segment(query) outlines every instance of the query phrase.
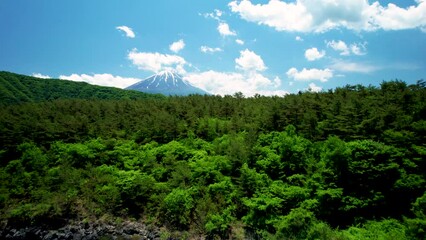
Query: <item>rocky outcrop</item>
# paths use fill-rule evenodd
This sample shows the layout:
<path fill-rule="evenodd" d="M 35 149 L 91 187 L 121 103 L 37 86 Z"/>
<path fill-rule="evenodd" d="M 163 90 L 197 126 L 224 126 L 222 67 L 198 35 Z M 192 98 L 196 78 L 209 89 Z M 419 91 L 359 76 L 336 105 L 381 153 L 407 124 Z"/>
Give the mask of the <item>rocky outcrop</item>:
<path fill-rule="evenodd" d="M 160 239 L 160 232 L 158 228 L 153 227 L 149 227 L 141 223 L 127 221 L 120 224 L 113 224 L 96 222 L 90 223 L 85 223 L 81 222 L 68 224 L 58 229 L 48 229 L 45 227 L 37 227 L 33 226 L 31 227 L 15 228 L 12 226 L 7 226 L 0 230 L 0 239 L 21 240 L 27 239 L 42 240 L 86 240 L 105 239 L 103 240 L 112 239 L 128 239 L 134 240 L 138 239 L 149 240 L 155 240 Z"/>

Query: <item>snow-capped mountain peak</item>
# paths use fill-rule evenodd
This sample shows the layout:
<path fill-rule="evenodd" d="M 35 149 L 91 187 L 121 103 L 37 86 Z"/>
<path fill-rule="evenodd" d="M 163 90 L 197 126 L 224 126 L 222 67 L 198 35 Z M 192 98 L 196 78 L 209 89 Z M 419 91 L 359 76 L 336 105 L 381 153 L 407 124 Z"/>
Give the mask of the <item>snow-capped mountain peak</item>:
<path fill-rule="evenodd" d="M 136 90 L 144 92 L 153 93 L 159 93 L 167 95 L 180 95 L 201 94 L 203 95 L 208 93 L 192 85 L 187 81 L 182 78 L 176 71 L 166 70 L 160 72 L 126 88 L 127 89 Z"/>
<path fill-rule="evenodd" d="M 165 70 L 161 71 L 154 75 L 156 75 L 162 77 L 169 78 L 169 77 L 173 78 L 180 77 L 180 76 L 176 71 L 170 70 Z"/>
<path fill-rule="evenodd" d="M 151 76 L 153 84 L 155 82 L 157 85 L 158 86 L 161 82 L 162 81 L 166 82 L 166 84 L 171 84 L 175 86 L 179 86 L 177 85 L 184 83 L 182 84 L 188 85 L 189 83 L 182 78 L 176 71 L 169 70 L 165 70 Z"/>

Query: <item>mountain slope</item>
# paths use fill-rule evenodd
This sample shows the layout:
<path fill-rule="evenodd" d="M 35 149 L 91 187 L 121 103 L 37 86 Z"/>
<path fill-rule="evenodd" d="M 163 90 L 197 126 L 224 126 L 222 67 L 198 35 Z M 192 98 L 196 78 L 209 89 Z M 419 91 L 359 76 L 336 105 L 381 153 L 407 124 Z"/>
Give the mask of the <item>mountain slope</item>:
<path fill-rule="evenodd" d="M 147 78 L 126 88 L 126 89 L 135 90 L 148 93 L 160 93 L 166 95 L 173 95 L 186 96 L 192 94 L 197 94 L 204 95 L 209 93 L 203 90 L 192 85 L 188 82 L 182 79 L 180 75 L 174 72 L 170 71 L 164 71 Z"/>
<path fill-rule="evenodd" d="M 64 80 L 52 79 L 41 79 L 29 76 L 12 73 L 8 72 L 0 71 L 0 104 L 7 105 L 28 102 L 39 102 L 48 100 L 63 99 L 133 99 L 156 98 L 162 98 L 163 96 L 159 95 L 155 95 L 109 87 L 97 86 L 82 82 L 76 82 Z"/>

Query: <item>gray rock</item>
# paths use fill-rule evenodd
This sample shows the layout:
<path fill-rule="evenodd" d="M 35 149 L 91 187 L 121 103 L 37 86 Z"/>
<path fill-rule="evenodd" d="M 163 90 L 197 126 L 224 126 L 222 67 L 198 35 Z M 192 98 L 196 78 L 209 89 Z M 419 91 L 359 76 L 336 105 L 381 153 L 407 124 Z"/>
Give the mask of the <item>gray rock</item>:
<path fill-rule="evenodd" d="M 70 223 L 58 229 L 49 229 L 45 226 L 39 226 L 20 228 L 8 227 L 6 226 L 0 229 L 0 239 L 15 240 L 27 239 L 42 240 L 80 240 L 84 239 L 87 240 L 98 239 L 102 237 L 106 237 L 106 239 L 146 239 L 155 240 L 160 239 L 160 233 L 158 229 L 154 227 L 149 227 L 141 223 L 127 221 L 120 224 L 111 224 L 99 222 L 95 222 L 91 223 L 87 222 L 78 222 Z"/>

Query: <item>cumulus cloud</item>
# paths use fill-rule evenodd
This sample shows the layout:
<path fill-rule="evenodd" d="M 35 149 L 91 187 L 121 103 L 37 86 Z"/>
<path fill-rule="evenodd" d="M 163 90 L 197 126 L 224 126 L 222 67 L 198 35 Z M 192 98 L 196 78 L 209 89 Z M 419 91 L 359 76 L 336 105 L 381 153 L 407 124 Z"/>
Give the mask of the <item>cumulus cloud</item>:
<path fill-rule="evenodd" d="M 220 35 L 224 37 L 229 36 L 236 36 L 236 32 L 230 29 L 230 28 L 228 24 L 224 22 L 220 22 L 217 28 L 218 32 L 219 30 Z"/>
<path fill-rule="evenodd" d="M 271 0 L 267 3 L 263 4 L 253 4 L 250 0 L 235 1 L 228 3 L 231 11 L 239 14 L 242 19 L 271 27 L 279 31 L 314 32 L 324 32 L 333 29 L 344 28 L 359 31 L 374 31 L 379 29 L 388 30 L 415 29 L 414 28 L 424 29 L 426 26 L 426 1 L 422 0 L 417 0 L 415 4 L 406 8 L 402 8 L 390 2 L 387 6 L 383 6 L 377 1 L 371 4 L 366 0 L 295 0 L 291 1 Z"/>
<path fill-rule="evenodd" d="M 114 76 L 110 74 L 96 74 L 92 75 L 82 74 L 81 75 L 77 74 L 72 74 L 68 76 L 64 75 L 59 76 L 59 79 L 75 81 L 80 82 L 86 82 L 90 84 L 104 86 L 123 88 L 127 87 L 141 80 L 142 79 L 134 78 L 126 78 L 118 76 Z"/>
<path fill-rule="evenodd" d="M 233 1 L 228 4 L 232 12 L 238 13 L 245 20 L 272 27 L 279 31 L 303 31 L 311 26 L 312 18 L 307 16 L 305 7 L 300 2 L 292 3 L 288 3 L 276 0 L 272 0 L 265 4 L 252 4 L 250 1 L 244 0 L 242 1 Z"/>
<path fill-rule="evenodd" d="M 128 55 L 128 59 L 135 65 L 140 69 L 157 73 L 163 70 L 168 70 L 173 69 L 182 74 L 186 73 L 183 66 L 187 64 L 184 58 L 176 55 L 163 54 L 155 52 L 156 53 L 146 52 L 140 52 L 139 53 L 137 49 L 133 49 Z"/>
<path fill-rule="evenodd" d="M 310 83 L 308 88 L 307 90 L 311 92 L 318 92 L 322 91 L 322 87 L 318 86 L 314 83 Z"/>
<path fill-rule="evenodd" d="M 224 51 L 222 49 L 218 47 L 214 48 L 206 46 L 201 46 L 200 48 L 201 52 L 206 53 L 212 53 Z"/>
<path fill-rule="evenodd" d="M 318 80 L 322 82 L 326 82 L 329 79 L 333 77 L 333 72 L 332 70 L 327 68 L 325 69 L 315 69 L 317 68 L 308 69 L 304 68 L 300 71 L 293 67 L 289 69 L 286 73 L 288 77 L 293 79 L 297 81 L 309 81 Z"/>
<path fill-rule="evenodd" d="M 296 36 L 295 39 L 297 41 L 304 41 L 304 39 L 302 37 L 298 36 Z"/>
<path fill-rule="evenodd" d="M 277 95 L 281 96 L 289 93 L 288 92 L 277 88 L 281 83 L 281 80 L 277 77 L 271 80 L 259 73 L 243 73 L 229 72 L 231 73 L 212 71 L 213 70 L 204 72 L 187 74 L 184 78 L 192 84 L 213 94 L 224 95 L 231 95 L 237 92 L 242 92 L 246 96 L 250 97 L 256 94 L 265 95 Z"/>
<path fill-rule="evenodd" d="M 329 66 L 332 69 L 341 72 L 345 72 L 364 73 L 370 73 L 379 70 L 379 67 L 364 63 L 360 63 L 347 61 L 336 60 L 334 63 Z"/>
<path fill-rule="evenodd" d="M 366 42 L 364 43 L 353 43 L 349 45 L 347 45 L 344 41 L 340 40 L 337 41 L 333 40 L 331 41 L 326 41 L 326 45 L 336 51 L 340 52 L 340 55 L 344 56 L 348 56 L 352 54 L 360 56 L 361 55 L 365 55 L 366 53 Z"/>
<path fill-rule="evenodd" d="M 305 58 L 309 61 L 314 61 L 323 58 L 325 56 L 325 52 L 324 50 L 320 51 L 319 52 L 317 48 L 310 48 L 305 51 Z"/>
<path fill-rule="evenodd" d="M 44 75 L 40 73 L 33 73 L 32 76 L 34 77 L 46 79 L 50 79 L 51 77 L 48 75 Z"/>
<path fill-rule="evenodd" d="M 231 29 L 228 23 L 227 23 L 223 20 L 221 18 L 224 13 L 221 10 L 215 9 L 214 12 L 202 14 L 199 14 L 207 18 L 211 18 L 217 21 L 218 21 L 218 25 L 217 29 L 219 33 L 222 37 L 232 36 L 236 36 L 238 34 L 233 30 L 231 30 Z"/>
<path fill-rule="evenodd" d="M 240 45 L 244 45 L 246 43 L 244 41 L 240 39 L 236 39 L 235 42 Z"/>
<path fill-rule="evenodd" d="M 179 39 L 181 40 L 172 43 L 169 47 L 169 48 L 172 52 L 177 53 L 182 50 L 185 46 L 185 44 L 183 40 L 184 39 Z"/>
<path fill-rule="evenodd" d="M 135 34 L 131 28 L 126 26 L 119 26 L 115 28 L 118 30 L 123 31 L 126 35 L 126 37 L 131 38 L 135 38 Z"/>
<path fill-rule="evenodd" d="M 345 42 L 341 41 L 342 40 L 336 41 L 332 40 L 332 41 L 327 42 L 327 46 L 330 47 L 336 51 L 339 51 L 340 53 L 340 55 L 342 55 L 346 56 L 350 54 L 349 48 Z"/>
<path fill-rule="evenodd" d="M 373 16 L 372 25 L 376 28 L 380 28 L 386 30 L 397 30 L 417 28 L 424 28 L 426 25 L 426 1 L 422 0 L 416 0 L 418 6 L 411 6 L 407 8 L 401 8 L 396 5 L 392 3 L 388 3 L 387 7 L 381 6 L 379 2 L 374 2 L 368 9 L 371 16 Z"/>
<path fill-rule="evenodd" d="M 246 49 L 242 51 L 240 51 L 240 57 L 236 59 L 235 60 L 236 64 L 236 68 L 239 69 L 246 71 L 263 71 L 267 69 L 261 57 L 252 51 Z"/>
<path fill-rule="evenodd" d="M 265 95 L 276 95 L 281 96 L 289 93 L 288 92 L 279 88 L 281 85 L 282 80 L 278 77 L 271 79 L 261 73 L 263 71 L 267 69 L 261 57 L 254 52 L 247 49 L 240 51 L 240 56 L 235 59 L 235 68 L 242 71 L 232 72 L 220 72 L 211 70 L 203 72 L 187 73 L 183 78 L 192 84 L 213 94 L 224 95 L 231 95 L 237 92 L 241 92 L 246 96 L 250 97 L 256 94 Z M 208 49 L 206 46 L 205 51 Z"/>

